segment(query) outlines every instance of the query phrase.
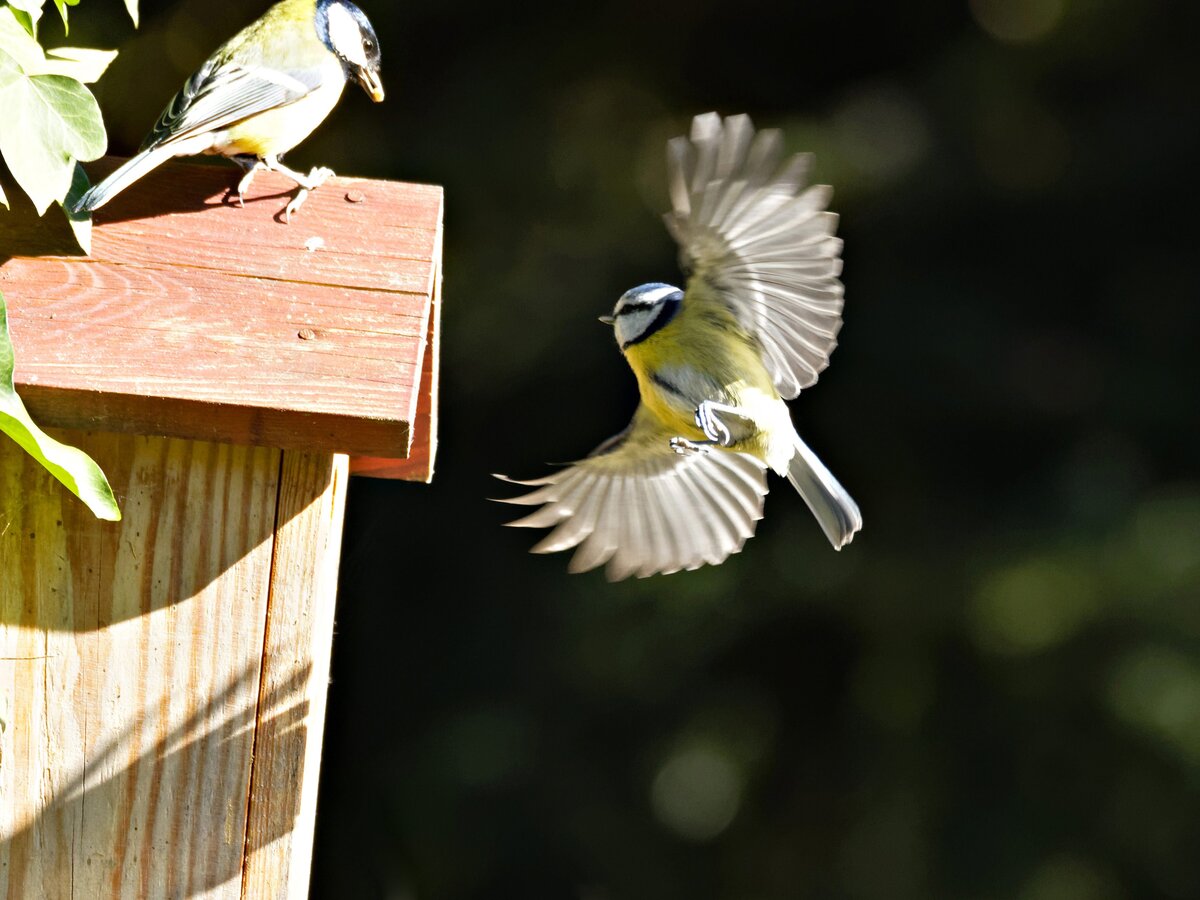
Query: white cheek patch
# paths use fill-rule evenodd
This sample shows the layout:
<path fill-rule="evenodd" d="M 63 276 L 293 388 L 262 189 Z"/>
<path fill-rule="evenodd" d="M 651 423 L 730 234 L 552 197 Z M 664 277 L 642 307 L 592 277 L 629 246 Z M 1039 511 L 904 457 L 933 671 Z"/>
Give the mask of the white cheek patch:
<path fill-rule="evenodd" d="M 328 6 L 328 30 L 330 42 L 335 52 L 353 64 L 364 67 L 369 66 L 362 46 L 363 36 L 358 22 L 345 7 L 335 3 Z"/>
<path fill-rule="evenodd" d="M 624 345 L 640 337 L 657 317 L 660 307 L 653 307 L 639 308 L 618 317 L 616 321 L 617 338 L 620 345 Z"/>

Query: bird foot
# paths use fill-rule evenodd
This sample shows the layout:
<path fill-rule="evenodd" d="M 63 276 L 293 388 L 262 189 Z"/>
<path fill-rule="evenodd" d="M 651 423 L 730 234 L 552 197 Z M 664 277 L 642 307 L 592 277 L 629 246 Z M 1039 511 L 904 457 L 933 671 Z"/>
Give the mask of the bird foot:
<path fill-rule="evenodd" d="M 334 174 L 333 170 L 327 167 L 314 167 L 304 179 L 296 178 L 300 188 L 289 203 L 284 212 L 284 221 L 290 224 L 291 216 L 297 212 L 306 200 L 310 192 L 318 187 Z"/>
<path fill-rule="evenodd" d="M 671 449 L 681 456 L 690 456 L 708 452 L 710 442 L 695 442 L 682 437 L 672 437 L 669 442 Z"/>
<path fill-rule="evenodd" d="M 256 161 L 254 164 L 247 167 L 243 176 L 239 181 L 236 187 L 235 192 L 236 199 L 239 207 L 244 209 L 244 197 L 251 185 L 257 172 L 261 169 L 266 168 L 260 161 Z"/>
<path fill-rule="evenodd" d="M 734 441 L 730 430 L 719 417 L 716 404 L 706 401 L 699 406 L 695 414 L 695 420 L 697 425 L 707 437 L 725 447 L 732 445 Z"/>

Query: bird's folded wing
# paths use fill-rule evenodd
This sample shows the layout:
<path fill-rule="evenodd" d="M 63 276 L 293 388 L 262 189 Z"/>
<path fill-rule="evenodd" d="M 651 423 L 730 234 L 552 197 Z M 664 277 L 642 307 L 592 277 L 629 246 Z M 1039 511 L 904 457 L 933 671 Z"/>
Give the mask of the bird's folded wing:
<path fill-rule="evenodd" d="M 294 102 L 311 92 L 317 84 L 316 73 L 301 71 L 286 72 L 262 66 L 245 66 L 231 62 L 209 61 L 190 77 L 185 85 L 172 99 L 142 146 L 142 150 L 171 141 L 182 140 L 199 133 L 216 130 L 256 114 Z"/>
<path fill-rule="evenodd" d="M 732 451 L 705 448 L 680 455 L 670 446 L 671 435 L 642 407 L 625 433 L 603 444 L 593 455 L 542 479 L 513 482 L 534 487 L 534 491 L 504 502 L 542 507 L 510 525 L 554 528 L 532 551 L 549 552 L 578 547 L 569 567 L 572 572 L 586 571 L 608 562 L 607 577 L 616 581 L 635 574 L 640 577 L 719 563 L 742 548 L 762 514 L 763 498 L 767 492 L 765 466 L 752 456 Z"/>
<path fill-rule="evenodd" d="M 714 113 L 695 117 L 690 138 L 679 137 L 668 143 L 668 172 L 673 211 L 665 216 L 667 227 L 680 246 L 682 264 L 688 270 L 711 284 L 733 311 L 741 325 L 761 342 L 765 362 L 781 395 L 789 399 L 814 382 L 827 364 L 841 325 L 843 289 L 840 279 L 842 242 L 834 236 L 838 217 L 825 210 L 832 193 L 828 185 L 806 186 L 811 156 L 798 153 L 782 164 L 782 137 L 776 129 L 756 132 L 747 116 L 720 117 Z"/>

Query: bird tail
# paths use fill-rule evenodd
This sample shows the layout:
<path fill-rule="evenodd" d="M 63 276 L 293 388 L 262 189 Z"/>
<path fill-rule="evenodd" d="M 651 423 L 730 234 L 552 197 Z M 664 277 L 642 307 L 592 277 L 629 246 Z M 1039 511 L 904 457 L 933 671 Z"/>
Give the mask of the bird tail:
<path fill-rule="evenodd" d="M 800 494 L 818 521 L 821 527 L 835 549 L 842 549 L 862 527 L 862 515 L 856 503 L 810 448 L 797 435 L 794 442 L 795 451 L 788 468 L 787 477 Z"/>
<path fill-rule="evenodd" d="M 99 208 L 128 186 L 160 165 L 175 154 L 175 148 L 160 145 L 142 151 L 128 160 L 102 181 L 85 192 L 72 208 L 73 213 L 88 213 Z"/>

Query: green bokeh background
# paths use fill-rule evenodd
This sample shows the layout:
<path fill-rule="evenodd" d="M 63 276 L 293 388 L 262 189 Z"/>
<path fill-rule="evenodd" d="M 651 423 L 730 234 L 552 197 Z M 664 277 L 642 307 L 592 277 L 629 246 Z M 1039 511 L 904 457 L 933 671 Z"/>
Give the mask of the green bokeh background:
<path fill-rule="evenodd" d="M 350 497 L 313 881 L 314 898 L 627 900 L 811 898 L 1085 900 L 1200 897 L 1200 268 L 1195 261 L 1200 17 L 1195 4 L 1155 0 L 923 0 L 906 3 L 722 2 L 363 2 L 381 37 L 388 101 L 376 108 L 354 89 L 323 128 L 287 158 L 295 168 L 324 163 L 346 174 L 442 183 L 447 188 L 442 416 L 437 477 L 432 486 L 356 481 Z M 866 528 L 844 552 L 833 553 L 797 495 L 777 480 L 755 539 L 721 568 L 611 585 L 599 575 L 567 576 L 566 559 L 525 553 L 536 534 L 501 528 L 513 511 L 486 498 L 511 493 L 488 474 L 543 475 L 545 461 L 574 459 L 626 424 L 637 393 L 600 315 L 631 285 L 679 276 L 663 225 L 663 142 L 710 108 L 785 129 L 789 148 L 816 151 L 818 180 L 833 183 L 845 246 L 846 322 L 830 370 L 792 406 L 800 430 L 861 504 Z M 72 43 L 119 46 L 123 54 L 98 87 L 115 152 L 132 152 L 172 91 L 214 46 L 260 12 L 258 3 L 143 3 L 143 29 L 133 34 L 119 5 L 91 0 L 72 16 Z"/>

